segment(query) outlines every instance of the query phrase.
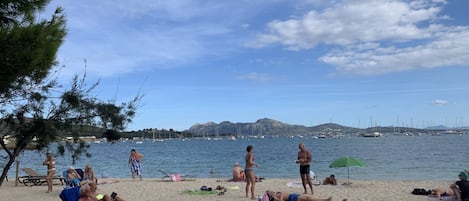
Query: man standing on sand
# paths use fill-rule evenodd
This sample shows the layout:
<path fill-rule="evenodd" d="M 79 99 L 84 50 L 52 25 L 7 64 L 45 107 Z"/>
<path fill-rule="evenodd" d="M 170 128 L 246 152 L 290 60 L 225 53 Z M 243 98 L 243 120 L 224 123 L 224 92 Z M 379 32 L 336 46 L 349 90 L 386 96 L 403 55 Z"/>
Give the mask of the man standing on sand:
<path fill-rule="evenodd" d="M 306 186 L 307 184 L 310 186 L 311 194 L 314 194 L 311 180 L 310 175 L 310 163 L 312 160 L 312 155 L 305 147 L 303 143 L 299 143 L 299 149 L 298 156 L 296 162 L 297 163 L 299 163 L 300 167 L 300 174 L 302 182 L 302 184 L 304 188 L 304 194 L 307 194 L 307 190 Z"/>

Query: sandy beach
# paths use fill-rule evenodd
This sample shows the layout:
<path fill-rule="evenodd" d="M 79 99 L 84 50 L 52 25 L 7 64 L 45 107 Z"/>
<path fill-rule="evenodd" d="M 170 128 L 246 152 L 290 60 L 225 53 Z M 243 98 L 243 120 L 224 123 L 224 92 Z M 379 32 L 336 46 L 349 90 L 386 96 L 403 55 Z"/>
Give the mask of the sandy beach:
<path fill-rule="evenodd" d="M 176 200 L 213 201 L 224 200 L 228 201 L 251 200 L 246 198 L 244 189 L 245 183 L 241 182 L 221 182 L 214 178 L 198 178 L 194 181 L 184 181 L 178 182 L 164 181 L 154 178 L 147 178 L 142 181 L 133 181 L 130 179 L 117 179 L 120 181 L 115 183 L 99 185 L 98 190 L 100 193 L 111 194 L 113 191 L 126 200 L 133 201 Z M 447 187 L 453 182 L 433 181 L 361 181 L 353 180 L 351 185 L 324 186 L 326 185 L 314 186 L 314 193 L 313 197 L 326 198 L 332 195 L 332 200 L 341 201 L 346 198 L 350 201 L 387 201 L 392 200 L 421 201 L 438 200 L 438 199 L 426 196 L 418 195 L 412 195 L 411 192 L 414 188 L 421 188 L 428 189 L 440 187 Z M 7 182 L 5 181 L 0 189 L 1 201 L 31 201 L 35 200 L 52 201 L 60 200 L 59 196 L 62 186 L 55 184 L 53 193 L 45 193 L 47 188 L 45 185 L 29 187 L 20 184 L 15 188 L 15 182 L 11 180 Z M 291 187 L 287 186 L 288 182 L 298 183 L 300 179 L 268 179 L 256 184 L 256 194 L 262 195 L 264 191 L 268 189 L 293 193 L 302 193 L 302 187 Z M 191 190 L 198 190 L 203 185 L 215 188 L 219 185 L 224 187 L 228 190 L 222 195 L 213 194 L 199 195 L 190 194 L 184 191 Z M 344 183 L 344 181 L 339 180 L 338 183 Z"/>

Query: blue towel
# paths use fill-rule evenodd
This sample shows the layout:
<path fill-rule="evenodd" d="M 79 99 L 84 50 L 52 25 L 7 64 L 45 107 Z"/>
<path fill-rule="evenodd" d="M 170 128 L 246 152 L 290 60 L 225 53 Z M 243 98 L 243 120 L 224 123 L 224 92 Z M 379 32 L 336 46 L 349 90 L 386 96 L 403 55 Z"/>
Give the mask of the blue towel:
<path fill-rule="evenodd" d="M 64 189 L 60 194 L 60 197 L 62 201 L 78 201 L 80 197 L 80 191 L 79 193 L 80 187 L 79 185 L 78 187 L 68 188 Z"/>

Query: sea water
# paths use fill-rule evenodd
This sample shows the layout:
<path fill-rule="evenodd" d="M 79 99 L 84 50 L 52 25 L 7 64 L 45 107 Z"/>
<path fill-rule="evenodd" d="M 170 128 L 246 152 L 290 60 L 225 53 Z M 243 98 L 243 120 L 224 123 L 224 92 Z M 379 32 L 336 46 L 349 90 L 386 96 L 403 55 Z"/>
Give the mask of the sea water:
<path fill-rule="evenodd" d="M 253 170 L 257 176 L 267 178 L 299 178 L 299 167 L 294 161 L 297 155 L 299 143 L 304 143 L 306 148 L 311 151 L 313 158 L 311 168 L 320 179 L 335 173 L 337 179 L 347 179 L 348 175 L 353 179 L 402 180 L 439 180 L 446 181 L 457 180 L 458 173 L 465 169 L 469 169 L 469 135 L 442 135 L 402 136 L 386 135 L 382 137 L 372 138 L 359 137 L 351 135 L 339 139 L 329 138 L 314 138 L 310 136 L 270 137 L 255 138 L 211 140 L 203 139 L 173 139 L 162 141 L 154 141 L 148 140 L 138 144 L 131 141 L 127 142 L 90 144 L 89 152 L 93 155 L 90 159 L 83 156 L 73 166 L 77 168 L 84 168 L 86 164 L 92 164 L 97 177 L 130 178 L 130 172 L 128 162 L 129 153 L 131 149 L 135 149 L 144 155 L 142 162 L 144 178 L 160 178 L 164 176 L 159 170 L 169 173 L 176 173 L 192 175 L 202 178 L 230 179 L 233 165 L 237 162 L 244 166 L 244 160 L 247 145 L 253 145 L 255 161 L 259 166 Z M 46 154 L 35 151 L 25 151 L 19 156 L 20 163 L 19 168 L 30 167 L 41 173 L 46 174 L 46 167 L 42 165 Z M 330 162 L 340 157 L 355 157 L 367 163 L 368 167 L 330 168 Z M 56 156 L 57 168 L 57 174 L 61 174 L 63 170 L 72 165 L 70 153 L 63 156 Z M 14 177 L 16 169 L 13 165 L 8 174 L 10 178 Z M 0 153 L 2 157 L 1 163 L 5 163 L 5 153 Z M 22 171 L 18 175 L 25 175 Z M 50 148 L 55 151 L 54 145 Z"/>

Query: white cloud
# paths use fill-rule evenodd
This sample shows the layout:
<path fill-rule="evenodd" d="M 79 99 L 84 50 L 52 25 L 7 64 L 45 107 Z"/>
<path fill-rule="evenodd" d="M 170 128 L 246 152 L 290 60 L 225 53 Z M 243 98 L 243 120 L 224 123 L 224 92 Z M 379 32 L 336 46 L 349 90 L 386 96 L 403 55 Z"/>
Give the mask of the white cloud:
<path fill-rule="evenodd" d="M 431 32 L 424 28 L 420 28 L 418 24 L 437 17 L 440 8 L 431 6 L 423 8 L 414 8 L 410 5 L 404 2 L 390 0 L 384 1 L 344 1 L 322 11 L 312 10 L 302 17 L 283 21 L 278 20 L 270 22 L 268 26 L 270 33 L 260 35 L 257 45 L 261 47 L 273 43 L 279 43 L 293 50 L 299 50 L 312 48 L 320 43 L 340 45 L 347 45 L 362 42 L 370 42 L 384 40 L 407 40 L 427 38 L 431 36 Z"/>
<path fill-rule="evenodd" d="M 357 0 L 355 1 L 341 1 L 333 6 L 322 10 L 313 10 L 301 17 L 282 21 L 278 20 L 270 22 L 268 26 L 269 32 L 259 36 L 257 41 L 251 45 L 255 47 L 264 47 L 271 44 L 280 44 L 291 50 L 297 51 L 311 49 L 321 44 L 333 45 L 334 49 L 319 58 L 319 61 L 335 66 L 340 72 L 369 75 L 422 68 L 431 68 L 449 66 L 466 66 L 469 62 L 469 27 L 460 26 L 456 27 L 450 27 L 435 23 L 437 21 L 448 17 L 439 15 L 446 2 L 442 0 L 429 1 L 425 0 L 405 1 L 392 0 L 372 1 Z"/>
<path fill-rule="evenodd" d="M 432 103 L 432 104 L 437 105 L 445 105 L 449 104 L 449 101 L 443 100 L 434 100 Z"/>
<path fill-rule="evenodd" d="M 422 45 L 398 48 L 396 46 L 382 47 L 381 46 L 368 49 L 360 49 L 360 46 L 349 46 L 346 48 L 333 51 L 319 58 L 320 61 L 333 65 L 342 72 L 361 74 L 379 74 L 421 68 L 432 68 L 446 66 L 463 66 L 469 64 L 469 28 L 460 28 L 459 30 L 453 29 L 438 33 L 434 40 Z"/>

